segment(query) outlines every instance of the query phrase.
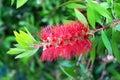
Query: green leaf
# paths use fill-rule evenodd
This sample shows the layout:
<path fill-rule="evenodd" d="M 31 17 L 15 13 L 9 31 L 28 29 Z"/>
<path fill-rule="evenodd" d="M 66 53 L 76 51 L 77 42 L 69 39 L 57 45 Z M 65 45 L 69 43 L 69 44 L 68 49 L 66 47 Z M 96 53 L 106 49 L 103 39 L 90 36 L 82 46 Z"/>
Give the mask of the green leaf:
<path fill-rule="evenodd" d="M 107 36 L 103 30 L 101 32 L 102 37 L 101 35 L 102 39 L 102 40 L 104 44 L 107 49 L 109 54 L 112 54 L 112 48 L 110 42 L 107 37 Z"/>
<path fill-rule="evenodd" d="M 17 0 L 17 8 L 18 8 L 25 4 L 28 0 Z"/>
<path fill-rule="evenodd" d="M 25 39 L 23 40 L 30 44 L 34 43 L 33 42 L 33 41 L 31 37 L 32 36 L 30 36 L 26 33 L 22 31 L 20 31 L 20 36 L 21 34 L 22 39 Z"/>
<path fill-rule="evenodd" d="M 16 40 L 21 47 L 24 47 L 30 45 L 26 43 L 27 42 L 23 40 L 25 39 L 20 38 L 22 37 L 18 35 L 16 38 Z M 15 32 L 15 34 L 16 34 L 16 33 Z"/>
<path fill-rule="evenodd" d="M 60 68 L 64 73 L 65 74 L 70 78 L 73 79 L 77 77 L 77 76 L 74 71 L 74 67 L 70 67 L 64 68 L 66 67 L 59 66 Z"/>
<path fill-rule="evenodd" d="M 88 24 L 86 19 L 82 13 L 76 9 L 74 9 L 75 11 L 76 16 L 80 22 L 81 22 L 86 25 Z"/>
<path fill-rule="evenodd" d="M 91 52 L 90 53 L 90 57 L 92 61 L 92 63 L 94 63 L 95 57 L 95 45 L 94 45 Z"/>
<path fill-rule="evenodd" d="M 113 69 L 110 69 L 109 71 L 113 76 L 117 76 L 118 78 L 118 75 L 120 79 L 120 74 L 117 70 Z"/>
<path fill-rule="evenodd" d="M 14 46 L 17 48 L 13 48 L 11 49 L 6 53 L 11 54 L 18 54 L 20 55 L 18 55 L 14 58 L 22 58 L 31 56 L 36 53 L 39 48 L 37 47 L 31 46 L 34 44 L 39 44 L 40 42 L 41 41 L 36 41 L 29 32 L 26 28 L 25 28 L 27 32 L 28 33 L 22 32 L 24 31 L 19 31 L 19 33 L 15 31 L 14 32 L 15 37 L 17 42 L 19 43 Z M 18 53 L 22 53 L 20 54 Z"/>
<path fill-rule="evenodd" d="M 99 40 L 97 50 L 96 52 L 98 53 L 102 53 L 105 48 L 104 44 L 102 40 L 102 38 L 98 38 Z"/>
<path fill-rule="evenodd" d="M 38 49 L 33 49 L 35 50 L 28 50 L 16 56 L 15 58 L 18 58 L 29 57 L 35 54 Z"/>
<path fill-rule="evenodd" d="M 110 15 L 109 11 L 108 11 L 103 7 L 99 4 L 92 2 L 90 2 L 89 5 L 90 6 L 96 11 L 103 16 L 109 19 L 111 19 L 111 15 Z"/>
<path fill-rule="evenodd" d="M 114 3 L 113 5 L 113 9 L 114 15 L 116 18 L 120 18 L 120 3 Z"/>
<path fill-rule="evenodd" d="M 24 51 L 25 51 L 25 49 L 13 48 L 12 48 L 6 53 L 9 54 L 18 54 Z"/>
<path fill-rule="evenodd" d="M 16 1 L 15 0 L 11 0 L 11 5 L 14 5 L 12 4 Z"/>
<path fill-rule="evenodd" d="M 118 35 L 117 35 L 114 27 L 112 30 L 112 47 L 114 55 L 119 62 L 120 62 L 120 56 L 118 48 L 117 40 L 118 36 L 117 38 Z"/>
<path fill-rule="evenodd" d="M 94 29 L 95 27 L 95 22 L 96 22 L 94 10 L 90 7 L 88 7 L 87 10 L 87 17 L 90 24 Z"/>
<path fill-rule="evenodd" d="M 71 4 L 67 4 L 66 7 L 69 8 L 73 8 L 71 9 L 77 8 L 81 8 L 85 9 L 87 7 L 81 4 L 73 3 L 69 3 Z"/>
<path fill-rule="evenodd" d="M 32 41 L 36 41 L 31 34 L 26 27 L 24 27 L 29 36 L 34 40 Z"/>
<path fill-rule="evenodd" d="M 20 46 L 25 47 L 31 45 L 29 44 L 33 44 L 33 38 L 31 37 L 32 36 L 22 31 L 19 32 L 21 33 L 19 33 L 15 31 L 14 30 L 14 34 L 16 38 L 16 40 Z"/>
<path fill-rule="evenodd" d="M 101 25 L 103 25 L 102 18 L 102 17 L 98 12 L 94 11 L 95 15 L 96 22 L 97 22 Z"/>

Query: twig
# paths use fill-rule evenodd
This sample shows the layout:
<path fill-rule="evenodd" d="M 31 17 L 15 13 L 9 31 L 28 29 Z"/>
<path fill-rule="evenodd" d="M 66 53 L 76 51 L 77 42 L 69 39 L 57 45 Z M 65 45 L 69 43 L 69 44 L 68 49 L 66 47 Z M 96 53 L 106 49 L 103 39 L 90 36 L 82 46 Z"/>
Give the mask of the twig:
<path fill-rule="evenodd" d="M 106 70 L 106 65 L 107 63 L 105 61 L 104 66 L 104 67 L 101 75 L 99 79 L 100 80 L 104 80 L 105 70 L 106 72 L 105 68 Z"/>
<path fill-rule="evenodd" d="M 91 61 L 91 60 L 89 59 L 86 67 L 87 71 L 90 65 Z"/>
<path fill-rule="evenodd" d="M 81 58 L 82 58 L 82 54 L 80 54 L 78 60 L 76 64 L 76 66 L 79 66 Z"/>
<path fill-rule="evenodd" d="M 113 27 L 117 25 L 118 24 L 120 24 L 120 20 L 117 20 L 115 21 L 108 26 L 105 26 L 101 28 L 99 28 L 95 30 L 89 30 L 91 31 L 87 34 L 93 34 L 91 35 L 95 34 L 95 33 L 108 28 L 111 27 Z"/>

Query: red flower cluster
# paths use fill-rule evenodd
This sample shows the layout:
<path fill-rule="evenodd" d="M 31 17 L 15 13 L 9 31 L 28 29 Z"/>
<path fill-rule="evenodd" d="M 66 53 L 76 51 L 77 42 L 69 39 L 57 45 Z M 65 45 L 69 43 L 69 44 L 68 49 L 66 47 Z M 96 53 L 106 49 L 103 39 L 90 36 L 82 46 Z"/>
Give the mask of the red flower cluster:
<path fill-rule="evenodd" d="M 65 59 L 69 59 L 73 57 L 75 57 L 75 55 L 78 55 L 83 54 L 87 52 L 91 49 L 91 43 L 89 39 L 89 37 L 87 33 L 88 32 L 88 28 L 81 23 L 77 21 L 78 22 L 72 22 L 68 24 L 53 26 L 49 26 L 41 30 L 40 35 L 41 38 L 43 42 L 42 41 L 43 51 L 41 58 L 40 57 L 41 61 L 51 61 L 59 59 L 57 58 L 60 57 L 61 57 Z"/>

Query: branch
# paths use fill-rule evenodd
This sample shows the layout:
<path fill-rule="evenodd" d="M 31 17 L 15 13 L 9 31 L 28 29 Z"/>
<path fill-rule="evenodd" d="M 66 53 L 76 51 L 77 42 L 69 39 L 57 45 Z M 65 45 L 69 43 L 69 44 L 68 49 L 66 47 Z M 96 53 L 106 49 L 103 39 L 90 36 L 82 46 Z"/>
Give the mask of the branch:
<path fill-rule="evenodd" d="M 104 30 L 110 27 L 114 27 L 118 24 L 120 24 L 120 20 L 117 20 L 113 22 L 113 23 L 108 26 L 104 26 L 101 28 L 99 28 L 95 30 L 89 30 L 91 31 L 87 34 L 95 34 L 95 33 L 100 31 L 103 30 Z"/>
<path fill-rule="evenodd" d="M 82 54 L 81 53 L 76 64 L 76 66 L 79 66 L 81 58 L 82 58 Z"/>

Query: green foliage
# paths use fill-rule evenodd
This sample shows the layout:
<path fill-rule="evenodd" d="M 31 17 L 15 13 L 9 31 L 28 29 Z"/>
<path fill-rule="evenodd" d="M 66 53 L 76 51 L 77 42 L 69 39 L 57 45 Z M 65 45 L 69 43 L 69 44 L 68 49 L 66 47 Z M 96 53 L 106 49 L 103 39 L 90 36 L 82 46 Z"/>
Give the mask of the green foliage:
<path fill-rule="evenodd" d="M 80 22 L 84 23 L 86 26 L 88 24 L 86 19 L 83 14 L 76 9 L 74 9 L 75 11 L 76 16 Z"/>
<path fill-rule="evenodd" d="M 17 0 L 16 7 L 18 8 L 24 5 L 28 0 Z M 16 0 L 11 0 L 11 5 L 13 5 L 15 1 Z"/>
<path fill-rule="evenodd" d="M 117 30 L 116 32 L 114 27 L 112 30 L 112 46 L 114 55 L 120 63 L 120 56 L 117 43 L 118 43 L 118 39 L 117 41 L 118 37 L 116 36 L 119 36 Z"/>
<path fill-rule="evenodd" d="M 101 36 L 104 44 L 107 49 L 109 54 L 112 54 L 112 49 L 111 44 L 107 37 L 107 36 L 103 30 L 101 32 Z"/>
<path fill-rule="evenodd" d="M 95 24 L 96 20 L 94 10 L 90 7 L 88 7 L 87 10 L 87 17 L 89 22 L 93 28 L 95 28 Z"/>
<path fill-rule="evenodd" d="M 120 62 L 120 48 L 119 50 L 120 42 L 120 35 L 119 37 L 120 31 L 120 26 L 119 22 L 120 14 L 120 0 L 99 0 L 99 3 L 94 0 L 11 0 L 11 5 L 9 1 L 3 0 L 1 1 L 0 2 L 0 34 L 0 80 L 36 80 L 68 80 L 72 79 L 77 80 L 75 79 L 82 80 L 99 80 L 102 74 L 104 78 L 100 80 L 104 80 L 119 80 L 120 78 L 119 67 L 120 67 L 118 62 Z M 99 31 L 94 34 L 93 33 L 90 37 L 92 44 L 92 51 L 82 57 L 79 65 L 77 67 L 76 65 L 78 58 L 78 56 L 70 60 L 60 60 L 52 62 L 40 62 L 39 58 L 42 52 L 42 50 L 37 47 L 35 47 L 35 45 L 39 46 L 40 42 L 39 43 L 40 39 L 36 34 L 41 30 L 42 26 L 50 25 L 54 25 L 69 22 L 72 20 L 75 22 L 76 18 L 81 22 L 88 25 L 89 29 L 93 31 L 99 29 L 103 28 L 107 25 L 109 27 L 105 30 Z M 15 59 L 14 60 L 13 55 L 18 55 L 14 58 L 22 58 L 20 59 Z M 112 28 L 111 28 L 110 24 L 113 24 Z M 24 26 L 27 26 L 27 29 L 24 28 Z M 118 22 L 116 25 L 116 20 L 118 20 Z M 15 38 L 13 35 L 13 30 L 14 32 Z M 16 9 L 16 7 L 18 8 L 20 9 Z M 110 52 L 110 56 L 108 56 L 109 54 Z M 10 49 L 9 51 L 7 50 Z M 11 55 L 6 55 L 9 54 Z"/>
<path fill-rule="evenodd" d="M 34 47 L 34 43 L 36 43 L 36 40 L 31 36 L 31 34 L 28 32 L 28 34 L 22 31 L 19 31 L 19 33 L 15 31 L 14 31 L 14 34 L 17 42 L 18 44 L 16 44 L 16 46 L 17 48 L 12 48 L 7 52 L 8 54 L 19 54 L 19 55 L 17 55 L 15 58 L 23 58 L 23 57 L 28 57 L 31 56 L 37 52 L 38 48 L 36 48 Z M 28 30 L 27 30 L 28 31 Z"/>
<path fill-rule="evenodd" d="M 109 21 L 111 21 L 111 15 L 108 10 L 106 10 L 107 8 L 106 7 L 103 7 L 105 4 L 103 4 L 101 3 L 103 6 L 101 6 L 100 4 L 98 4 L 92 1 L 88 1 L 88 8 L 87 8 L 87 18 L 88 18 L 88 20 L 91 26 L 94 28 L 95 28 L 96 24 L 97 21 L 99 24 L 104 25 L 102 24 L 102 16 L 105 17 L 106 19 L 109 19 Z M 107 4 L 107 3 L 106 4 Z M 107 7 L 108 7 L 108 6 Z"/>
<path fill-rule="evenodd" d="M 86 9 L 86 6 L 81 4 L 75 3 L 69 3 L 71 4 L 67 4 L 66 7 L 69 8 L 73 8 L 71 9 L 78 8 Z"/>
<path fill-rule="evenodd" d="M 119 19 L 120 17 L 120 3 L 114 3 L 113 5 L 114 13 L 115 17 Z"/>
<path fill-rule="evenodd" d="M 92 65 L 94 63 L 95 59 L 95 45 L 90 53 L 90 57 L 92 61 Z"/>

